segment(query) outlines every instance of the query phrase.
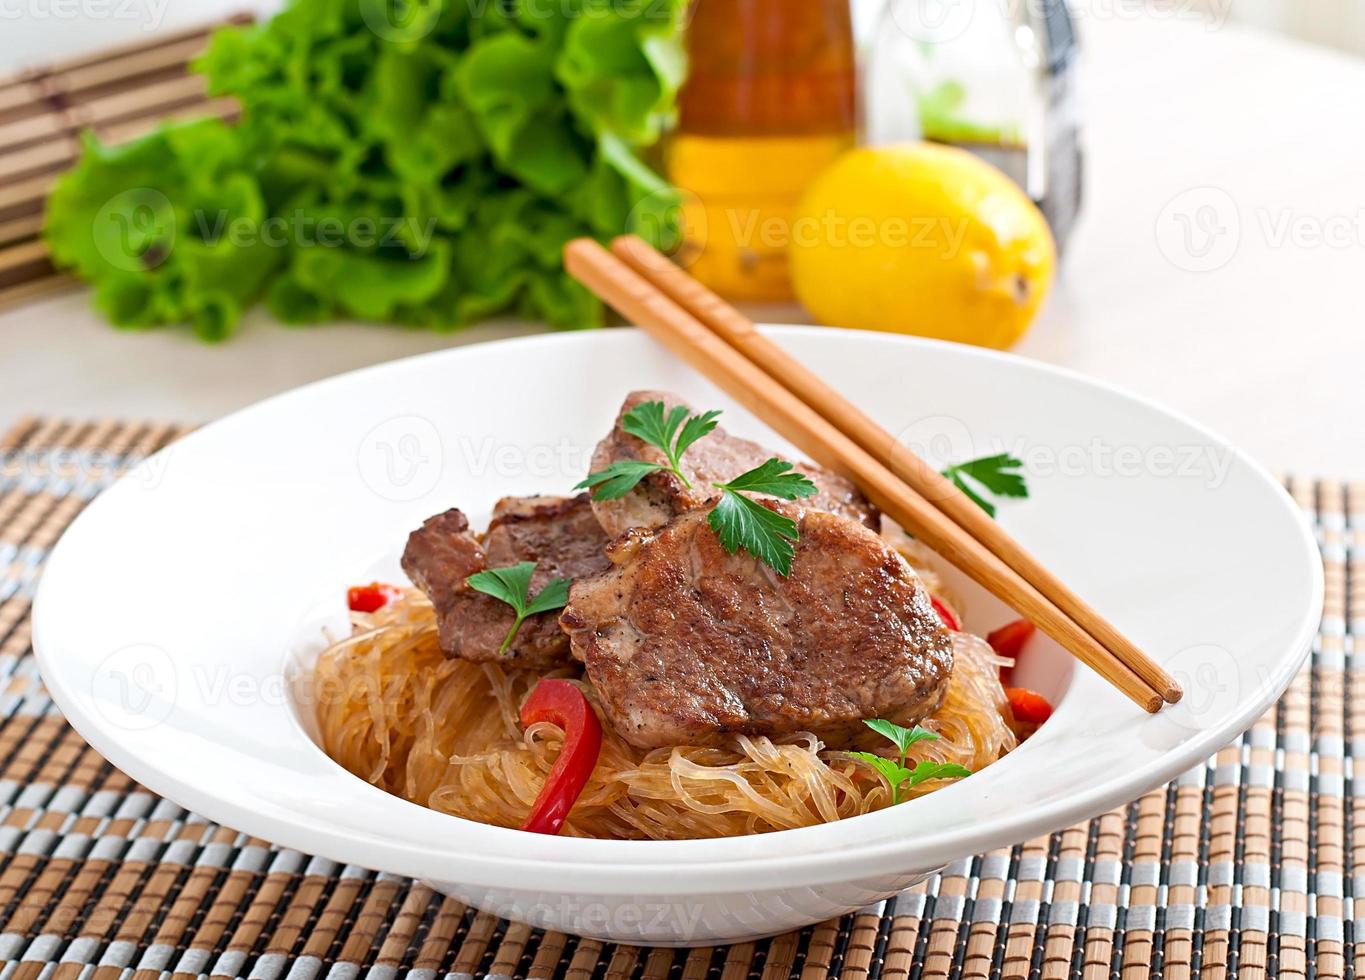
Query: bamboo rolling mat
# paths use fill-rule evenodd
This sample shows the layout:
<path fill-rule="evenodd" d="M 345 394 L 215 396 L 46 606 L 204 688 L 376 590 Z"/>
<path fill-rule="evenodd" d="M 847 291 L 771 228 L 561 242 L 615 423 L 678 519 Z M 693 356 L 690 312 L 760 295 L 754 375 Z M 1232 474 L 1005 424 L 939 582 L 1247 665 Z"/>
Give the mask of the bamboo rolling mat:
<path fill-rule="evenodd" d="M 41 236 L 44 202 L 56 178 L 75 163 L 80 153 L 80 132 L 90 130 L 106 143 L 119 143 L 145 134 L 164 121 L 206 116 L 234 119 L 238 108 L 232 99 L 209 99 L 202 77 L 190 73 L 189 62 L 203 50 L 210 31 L 224 23 L 247 23 L 251 18 L 242 14 L 225 21 L 174 33 L 161 34 L 137 44 L 102 50 L 96 54 L 0 78 L 0 309 L 73 286 L 74 280 L 55 271 Z"/>
<path fill-rule="evenodd" d="M 840 920 L 763 942 L 694 950 L 636 949 L 543 932 L 478 913 L 415 882 L 271 846 L 191 814 L 133 782 L 96 754 L 68 727 L 43 690 L 29 647 L 28 606 L 48 549 L 86 502 L 125 469 L 181 433 L 174 425 L 29 419 L 0 439 L 0 980 L 161 980 L 168 977 L 414 980 L 473 977 L 620 980 L 1019 978 L 1055 980 L 1302 977 L 1341 978 L 1365 975 L 1365 919 L 1355 920 L 1354 891 L 1365 886 L 1365 831 L 1352 768 L 1365 696 L 1354 659 L 1353 636 L 1365 621 L 1365 586 L 1356 585 L 1365 485 L 1290 480 L 1290 491 L 1316 522 L 1327 574 L 1326 611 L 1313 656 L 1280 703 L 1238 740 L 1166 787 L 1083 825 L 953 865 L 920 887 Z"/>

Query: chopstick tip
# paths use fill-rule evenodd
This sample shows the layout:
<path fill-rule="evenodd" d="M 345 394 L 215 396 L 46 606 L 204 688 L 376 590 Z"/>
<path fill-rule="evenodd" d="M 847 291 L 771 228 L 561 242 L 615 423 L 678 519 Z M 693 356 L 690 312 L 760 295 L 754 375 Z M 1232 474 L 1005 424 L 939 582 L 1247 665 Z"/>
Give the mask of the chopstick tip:
<path fill-rule="evenodd" d="M 566 260 L 575 255 L 584 253 L 591 250 L 593 246 L 600 247 L 594 239 L 586 236 L 582 236 L 571 239 L 564 244 L 563 253 Z"/>
<path fill-rule="evenodd" d="M 1184 694 L 1183 690 L 1178 683 L 1171 681 L 1169 683 L 1161 693 L 1165 703 L 1174 705 L 1182 699 Z"/>

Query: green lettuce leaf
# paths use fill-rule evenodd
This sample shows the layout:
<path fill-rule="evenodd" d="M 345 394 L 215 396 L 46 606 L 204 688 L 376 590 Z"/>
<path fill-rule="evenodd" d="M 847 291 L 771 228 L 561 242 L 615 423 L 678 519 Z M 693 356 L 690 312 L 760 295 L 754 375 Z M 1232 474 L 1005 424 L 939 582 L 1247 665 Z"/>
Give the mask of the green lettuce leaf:
<path fill-rule="evenodd" d="M 676 242 L 678 197 L 640 157 L 670 119 L 683 73 L 679 37 L 685 0 L 487 0 L 463 5 L 427 0 L 290 0 L 279 14 L 263 24 L 220 29 L 196 64 L 214 95 L 235 97 L 243 109 L 236 127 L 211 119 L 168 125 L 133 143 L 110 147 L 89 138 L 77 167 L 60 178 L 49 200 L 45 232 L 54 260 L 94 284 L 94 305 L 116 325 L 130 330 L 184 322 L 207 341 L 228 338 L 245 311 L 261 300 L 287 325 L 351 317 L 444 331 L 508 311 L 565 328 L 597 325 L 604 315 L 600 302 L 562 271 L 562 245 L 575 235 L 611 236 L 632 230 L 665 247 Z"/>

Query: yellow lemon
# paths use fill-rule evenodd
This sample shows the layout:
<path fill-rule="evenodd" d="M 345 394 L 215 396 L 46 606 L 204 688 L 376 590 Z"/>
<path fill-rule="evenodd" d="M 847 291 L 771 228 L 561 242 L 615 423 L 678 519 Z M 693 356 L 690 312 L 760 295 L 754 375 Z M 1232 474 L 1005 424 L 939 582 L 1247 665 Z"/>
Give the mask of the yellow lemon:
<path fill-rule="evenodd" d="M 1043 215 L 1008 176 L 966 151 L 934 144 L 919 143 L 854 149 L 843 154 L 813 181 L 798 204 L 791 228 L 789 259 L 795 293 L 817 320 L 825 324 L 912 334 L 997 348 L 1009 347 L 1025 332 L 1050 289 L 1056 265 L 1055 245 Z"/>

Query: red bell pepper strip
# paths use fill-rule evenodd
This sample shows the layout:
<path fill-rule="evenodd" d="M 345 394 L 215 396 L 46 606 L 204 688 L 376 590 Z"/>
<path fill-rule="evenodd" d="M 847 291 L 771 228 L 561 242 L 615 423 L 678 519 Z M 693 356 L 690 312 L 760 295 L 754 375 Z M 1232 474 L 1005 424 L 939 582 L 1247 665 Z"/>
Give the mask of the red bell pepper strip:
<path fill-rule="evenodd" d="M 540 680 L 521 708 L 520 719 L 524 727 L 547 721 L 565 731 L 563 746 L 542 789 L 521 829 L 529 832 L 555 835 L 560 832 L 572 807 L 584 788 L 597 762 L 601 747 L 602 730 L 595 713 L 582 692 L 568 680 L 548 678 Z"/>
<path fill-rule="evenodd" d="M 1053 712 L 1053 708 L 1047 700 L 1036 692 L 1021 688 L 1007 688 L 1005 692 L 1015 719 L 1022 724 L 1040 725 L 1048 720 Z"/>
<path fill-rule="evenodd" d="M 366 613 L 375 612 L 391 601 L 400 597 L 403 593 L 397 587 L 379 582 L 373 582 L 365 586 L 354 586 L 348 589 L 347 596 L 348 608 L 352 611 Z"/>
<path fill-rule="evenodd" d="M 931 594 L 930 599 L 932 607 L 945 627 L 952 631 L 957 632 L 961 631 L 961 625 L 956 616 L 944 601 Z"/>

